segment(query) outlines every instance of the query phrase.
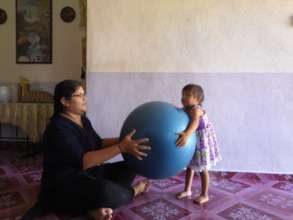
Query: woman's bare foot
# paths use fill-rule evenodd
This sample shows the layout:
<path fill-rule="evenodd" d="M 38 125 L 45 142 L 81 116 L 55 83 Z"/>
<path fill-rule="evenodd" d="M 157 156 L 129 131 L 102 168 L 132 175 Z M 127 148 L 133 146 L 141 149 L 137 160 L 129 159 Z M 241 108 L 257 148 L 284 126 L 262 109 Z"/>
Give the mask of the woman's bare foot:
<path fill-rule="evenodd" d="M 90 215 L 96 220 L 110 220 L 112 219 L 113 211 L 111 208 L 98 208 L 100 209 L 96 209 L 89 212 Z"/>
<path fill-rule="evenodd" d="M 140 181 L 133 186 L 134 191 L 134 193 L 135 191 L 134 196 L 137 196 L 148 191 L 151 185 L 151 182 L 149 180 L 145 179 L 145 180 Z"/>
<path fill-rule="evenodd" d="M 181 200 L 188 197 L 191 197 L 192 193 L 191 191 L 182 191 L 184 192 L 180 192 L 176 194 L 176 198 L 179 200 Z"/>
<path fill-rule="evenodd" d="M 201 205 L 208 202 L 209 201 L 209 197 L 207 196 L 199 196 L 195 198 L 193 202 L 196 204 Z"/>

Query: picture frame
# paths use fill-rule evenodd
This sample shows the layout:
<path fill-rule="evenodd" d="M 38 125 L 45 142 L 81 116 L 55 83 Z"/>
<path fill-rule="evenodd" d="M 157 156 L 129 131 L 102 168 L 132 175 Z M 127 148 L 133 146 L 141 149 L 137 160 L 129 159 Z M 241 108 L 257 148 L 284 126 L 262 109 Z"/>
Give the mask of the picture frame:
<path fill-rule="evenodd" d="M 16 0 L 16 63 L 21 64 L 52 64 L 52 0 Z"/>

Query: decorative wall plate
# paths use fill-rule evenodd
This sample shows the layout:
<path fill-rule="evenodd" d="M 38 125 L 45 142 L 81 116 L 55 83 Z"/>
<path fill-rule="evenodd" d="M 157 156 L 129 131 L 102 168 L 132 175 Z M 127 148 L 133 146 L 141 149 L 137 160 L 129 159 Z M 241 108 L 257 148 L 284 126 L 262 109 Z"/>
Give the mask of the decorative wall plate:
<path fill-rule="evenodd" d="M 64 22 L 72 22 L 75 18 L 76 14 L 74 9 L 72 7 L 66 6 L 68 7 L 65 7 L 61 10 L 60 15 L 60 16 Z"/>
<path fill-rule="evenodd" d="M 0 8 L 0 25 L 5 23 L 7 19 L 7 14 L 4 10 Z"/>

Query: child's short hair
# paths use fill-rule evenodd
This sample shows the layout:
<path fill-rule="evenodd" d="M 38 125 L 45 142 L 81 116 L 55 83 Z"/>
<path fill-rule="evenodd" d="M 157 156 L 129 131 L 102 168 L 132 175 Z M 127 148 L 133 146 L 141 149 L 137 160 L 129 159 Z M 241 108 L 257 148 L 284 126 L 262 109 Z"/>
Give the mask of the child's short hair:
<path fill-rule="evenodd" d="M 184 86 L 182 90 L 184 92 L 191 92 L 193 96 L 197 98 L 199 102 L 199 105 L 201 105 L 204 100 L 204 92 L 201 86 L 194 84 L 188 84 Z"/>

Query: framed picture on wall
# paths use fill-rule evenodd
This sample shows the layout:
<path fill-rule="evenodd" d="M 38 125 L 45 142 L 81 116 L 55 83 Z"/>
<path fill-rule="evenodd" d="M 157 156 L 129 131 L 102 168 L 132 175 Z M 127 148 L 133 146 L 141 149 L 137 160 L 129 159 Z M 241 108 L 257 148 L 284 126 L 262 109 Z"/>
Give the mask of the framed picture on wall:
<path fill-rule="evenodd" d="M 52 63 L 52 0 L 16 0 L 16 63 L 29 64 L 48 64 Z"/>

